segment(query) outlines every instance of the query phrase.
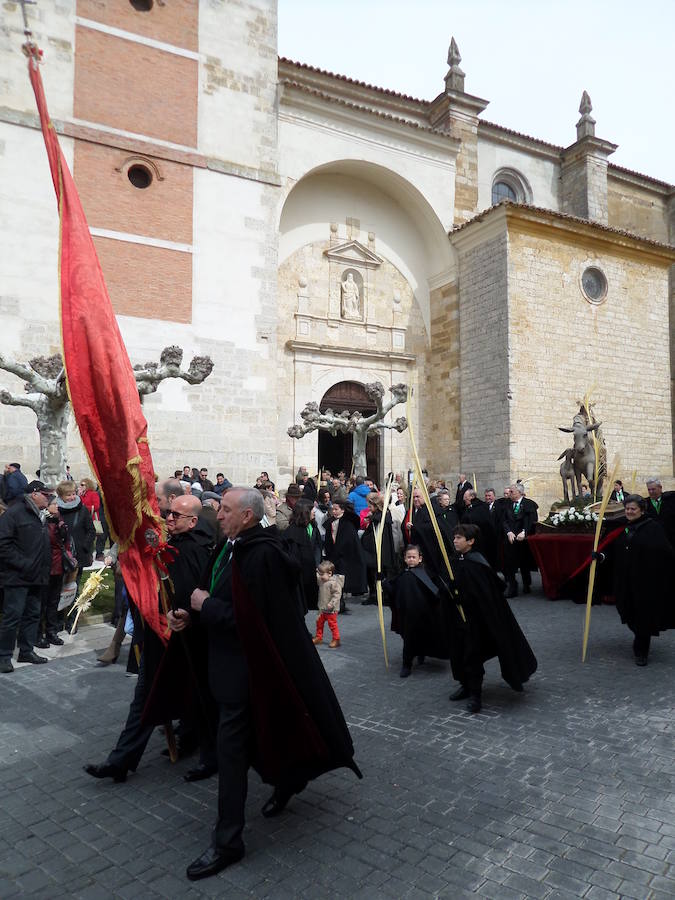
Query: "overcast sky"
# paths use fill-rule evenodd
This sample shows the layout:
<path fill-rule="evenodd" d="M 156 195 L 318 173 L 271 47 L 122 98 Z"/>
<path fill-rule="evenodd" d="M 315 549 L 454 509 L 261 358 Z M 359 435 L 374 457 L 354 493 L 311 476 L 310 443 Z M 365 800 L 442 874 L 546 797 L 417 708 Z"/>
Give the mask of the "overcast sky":
<path fill-rule="evenodd" d="M 279 55 L 430 101 L 443 89 L 449 40 L 453 34 L 461 51 L 466 91 L 490 101 L 482 118 L 562 146 L 573 144 L 581 94 L 584 89 L 591 95 L 597 135 L 620 146 L 609 161 L 675 184 L 675 121 L 673 45 L 675 30 L 675 0 L 497 0 L 339 0 L 279 0 Z"/>

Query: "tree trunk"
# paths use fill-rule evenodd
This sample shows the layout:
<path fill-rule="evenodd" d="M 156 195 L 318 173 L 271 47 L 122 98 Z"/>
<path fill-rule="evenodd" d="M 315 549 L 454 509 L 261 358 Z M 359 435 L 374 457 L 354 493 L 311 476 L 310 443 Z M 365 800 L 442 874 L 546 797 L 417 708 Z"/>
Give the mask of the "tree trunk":
<path fill-rule="evenodd" d="M 45 398 L 36 412 L 38 429 L 40 437 L 40 478 L 47 486 L 53 486 L 66 478 L 66 463 L 67 433 L 71 410 L 71 406 L 69 402 L 62 403 L 56 402 L 51 403 Z"/>
<path fill-rule="evenodd" d="M 356 430 L 353 434 L 353 446 L 352 450 L 353 468 L 354 477 L 358 476 L 367 477 L 367 471 L 366 444 L 368 435 L 367 431 L 361 432 Z"/>

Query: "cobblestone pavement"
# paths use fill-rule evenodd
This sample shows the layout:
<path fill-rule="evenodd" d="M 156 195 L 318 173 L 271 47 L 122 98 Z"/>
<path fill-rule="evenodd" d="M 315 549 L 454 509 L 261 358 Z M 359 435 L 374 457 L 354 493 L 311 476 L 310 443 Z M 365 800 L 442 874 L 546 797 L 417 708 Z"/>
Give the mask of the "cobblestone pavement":
<path fill-rule="evenodd" d="M 500 679 L 495 663 L 488 664 L 482 714 L 473 717 L 447 699 L 451 684 L 448 666 L 432 661 L 400 680 L 400 640 L 390 634 L 391 669 L 385 670 L 374 608 L 357 606 L 341 623 L 344 645 L 337 651 L 319 648 L 351 728 L 364 781 L 343 770 L 316 780 L 278 819 L 266 820 L 258 812 L 269 792 L 253 774 L 249 793 L 246 860 L 211 879 L 191 885 L 185 878 L 185 866 L 207 846 L 215 808 L 215 779 L 191 785 L 182 781 L 189 759 L 172 766 L 160 753 L 163 737 L 154 734 L 138 772 L 121 785 L 93 780 L 82 773 L 82 763 L 103 760 L 119 734 L 134 686 L 121 665 L 97 668 L 93 647 L 104 648 L 112 634 L 108 625 L 87 628 L 47 666 L 27 666 L 0 678 L 0 897 L 151 898 L 241 897 L 484 898 L 675 898 L 675 775 L 674 740 L 675 632 L 654 640 L 649 665 L 644 670 L 633 665 L 630 636 L 612 607 L 594 607 L 589 662 L 580 664 L 583 607 L 564 601 L 550 603 L 538 594 L 514 601 L 514 609 L 539 658 L 539 670 L 522 694 L 513 693 Z"/>

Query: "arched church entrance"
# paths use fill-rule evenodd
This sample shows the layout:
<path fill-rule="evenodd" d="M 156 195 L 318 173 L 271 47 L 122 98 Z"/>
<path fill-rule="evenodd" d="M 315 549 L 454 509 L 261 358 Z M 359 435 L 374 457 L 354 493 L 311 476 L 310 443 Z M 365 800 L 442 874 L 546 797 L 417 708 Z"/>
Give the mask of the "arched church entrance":
<path fill-rule="evenodd" d="M 331 409 L 336 412 L 347 411 L 351 414 L 357 410 L 365 416 L 371 415 L 377 411 L 374 403 L 367 395 L 362 384 L 352 381 L 343 381 L 332 386 L 324 395 L 319 406 L 321 412 Z M 318 459 L 319 469 L 329 469 L 333 475 L 343 469 L 349 477 L 352 469 L 352 435 L 339 432 L 334 436 L 329 432 L 320 431 L 318 437 Z M 367 475 L 377 484 L 381 484 L 381 440 L 378 434 L 368 436 L 366 448 L 367 466 Z"/>

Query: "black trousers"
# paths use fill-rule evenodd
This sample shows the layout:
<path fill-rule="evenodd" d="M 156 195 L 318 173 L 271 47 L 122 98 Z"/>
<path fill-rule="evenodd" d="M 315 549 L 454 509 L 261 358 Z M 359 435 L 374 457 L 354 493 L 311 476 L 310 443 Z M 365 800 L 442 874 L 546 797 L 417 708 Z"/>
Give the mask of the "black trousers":
<path fill-rule="evenodd" d="M 0 659 L 9 660 L 12 656 L 17 640 L 17 631 L 19 651 L 26 653 L 33 651 L 38 635 L 38 630 L 41 608 L 41 600 L 44 587 L 40 585 L 28 586 L 5 586 L 4 591 L 3 617 L 0 626 Z"/>
<path fill-rule="evenodd" d="M 218 850 L 241 850 L 244 846 L 242 835 L 245 823 L 245 807 L 248 784 L 248 771 L 250 763 L 252 731 L 250 708 L 248 701 L 239 703 L 219 704 L 219 719 L 217 737 L 218 783 L 218 817 L 212 835 L 212 846 Z"/>
<path fill-rule="evenodd" d="M 146 683 L 144 659 L 141 653 L 137 680 L 133 697 L 124 728 L 119 737 L 116 746 L 109 755 L 108 763 L 122 769 L 135 771 L 140 761 L 148 741 L 154 730 L 154 726 L 142 724 L 142 714 L 147 698 L 148 685 Z"/>
<path fill-rule="evenodd" d="M 637 633 L 636 631 L 633 645 L 633 649 L 635 657 L 647 657 L 649 652 L 651 640 L 651 635 L 648 633 Z"/>
<path fill-rule="evenodd" d="M 63 579 L 63 574 L 50 575 L 49 583 L 44 589 L 42 598 L 41 621 L 41 629 L 42 633 L 52 636 L 56 635 L 59 629 L 58 605 L 60 600 L 61 590 Z"/>
<path fill-rule="evenodd" d="M 504 545 L 504 574 L 508 582 L 515 582 L 517 572 L 520 568 L 523 586 L 531 586 L 531 581 L 530 562 L 528 550 L 529 549 L 525 541 L 520 542 L 514 541 L 512 545 L 506 537 Z"/>

